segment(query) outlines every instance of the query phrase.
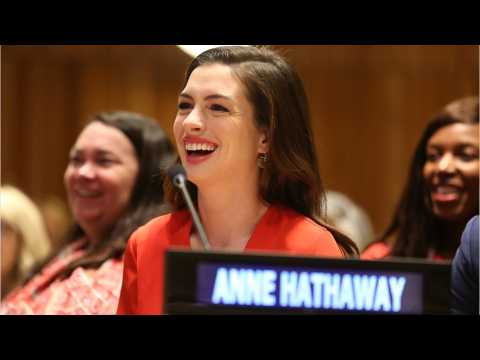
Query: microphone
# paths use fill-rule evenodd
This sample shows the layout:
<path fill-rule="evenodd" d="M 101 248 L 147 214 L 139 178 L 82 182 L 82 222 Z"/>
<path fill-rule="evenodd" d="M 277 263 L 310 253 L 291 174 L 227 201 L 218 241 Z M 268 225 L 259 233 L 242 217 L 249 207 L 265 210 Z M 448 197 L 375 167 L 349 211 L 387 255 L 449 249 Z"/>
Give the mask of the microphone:
<path fill-rule="evenodd" d="M 201 222 L 198 214 L 194 206 L 191 198 L 188 192 L 186 185 L 186 174 L 185 170 L 181 164 L 174 164 L 168 171 L 168 175 L 172 181 L 174 185 L 180 189 L 186 202 L 190 212 L 192 216 L 193 221 L 197 230 L 201 241 L 205 249 L 209 251 L 210 247 L 205 231 Z"/>

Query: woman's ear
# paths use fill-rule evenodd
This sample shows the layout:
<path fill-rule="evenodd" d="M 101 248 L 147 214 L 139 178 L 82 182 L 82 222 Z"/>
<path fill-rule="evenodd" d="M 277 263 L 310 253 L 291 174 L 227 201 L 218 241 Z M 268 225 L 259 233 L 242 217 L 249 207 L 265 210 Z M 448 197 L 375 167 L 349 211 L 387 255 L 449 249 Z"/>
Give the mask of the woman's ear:
<path fill-rule="evenodd" d="M 269 152 L 269 143 L 267 133 L 266 131 L 261 131 L 260 134 L 259 140 L 258 153 L 262 153 L 264 154 Z"/>

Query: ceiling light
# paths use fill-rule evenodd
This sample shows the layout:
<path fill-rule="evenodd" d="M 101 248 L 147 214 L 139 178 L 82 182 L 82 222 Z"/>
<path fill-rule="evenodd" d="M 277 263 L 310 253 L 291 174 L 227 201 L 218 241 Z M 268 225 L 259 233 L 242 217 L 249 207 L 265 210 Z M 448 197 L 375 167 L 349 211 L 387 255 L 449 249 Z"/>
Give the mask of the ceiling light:
<path fill-rule="evenodd" d="M 177 45 L 179 48 L 189 55 L 194 58 L 203 52 L 212 48 L 223 46 L 230 46 L 228 45 Z M 249 46 L 247 45 L 239 45 L 242 46 Z"/>

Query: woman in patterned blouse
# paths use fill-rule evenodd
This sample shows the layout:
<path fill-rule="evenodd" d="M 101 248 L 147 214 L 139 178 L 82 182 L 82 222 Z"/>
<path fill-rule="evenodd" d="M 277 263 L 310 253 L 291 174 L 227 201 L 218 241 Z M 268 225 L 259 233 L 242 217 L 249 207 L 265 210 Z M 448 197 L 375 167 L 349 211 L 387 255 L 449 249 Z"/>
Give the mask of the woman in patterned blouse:
<path fill-rule="evenodd" d="M 156 122 L 137 114 L 125 112 L 100 113 L 83 129 L 71 151 L 64 179 L 70 207 L 76 222 L 66 245 L 37 268 L 26 283 L 9 294 L 0 307 L 0 313 L 8 314 L 115 314 L 121 285 L 123 265 L 122 258 L 127 241 L 132 231 L 152 218 L 166 211 L 162 186 L 164 172 L 173 159 L 174 149 L 168 138 Z"/>

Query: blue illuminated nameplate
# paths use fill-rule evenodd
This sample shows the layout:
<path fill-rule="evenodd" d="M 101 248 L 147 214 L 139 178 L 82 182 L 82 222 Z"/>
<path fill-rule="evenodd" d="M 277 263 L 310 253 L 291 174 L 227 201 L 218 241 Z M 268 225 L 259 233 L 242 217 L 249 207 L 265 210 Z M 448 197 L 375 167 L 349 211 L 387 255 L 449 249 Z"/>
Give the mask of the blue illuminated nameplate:
<path fill-rule="evenodd" d="M 260 267 L 256 266 L 225 264 L 202 262 L 197 267 L 197 302 L 205 304 L 220 306 L 302 309 L 311 311 L 389 313 L 421 314 L 423 310 L 423 279 L 421 274 L 407 272 L 385 271 L 374 271 L 335 269 L 321 270 L 276 266 Z"/>

